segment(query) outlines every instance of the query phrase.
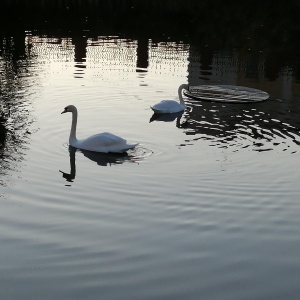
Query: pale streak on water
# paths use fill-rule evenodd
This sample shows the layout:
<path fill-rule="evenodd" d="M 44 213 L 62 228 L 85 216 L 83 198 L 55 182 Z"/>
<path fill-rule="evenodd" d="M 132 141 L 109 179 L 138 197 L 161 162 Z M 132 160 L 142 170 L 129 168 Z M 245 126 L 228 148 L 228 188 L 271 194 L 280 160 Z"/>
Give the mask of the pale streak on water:
<path fill-rule="evenodd" d="M 274 83 L 260 77 L 249 79 L 246 75 L 247 60 L 241 58 L 237 67 L 238 53 L 215 53 L 209 74 L 199 80 L 201 54 L 184 44 L 149 44 L 149 67 L 141 72 L 136 72 L 137 56 L 137 42 L 99 36 L 98 40 L 87 39 L 86 61 L 74 62 L 74 46 L 71 39 L 58 39 L 28 35 L 26 39 L 27 60 L 18 62 L 18 74 L 1 79 L 11 111 L 11 126 L 15 128 L 14 135 L 8 135 L 1 164 L 1 236 L 0 260 L 1 299 L 223 299 L 297 299 L 300 292 L 299 228 L 300 224 L 299 183 L 299 126 L 299 97 L 293 90 L 299 91 L 299 85 L 285 69 Z M 149 123 L 152 113 L 149 106 L 165 98 L 176 98 L 179 84 L 188 82 L 192 84 L 210 83 L 234 84 L 263 89 L 272 95 L 268 102 L 246 105 L 207 103 L 187 99 L 187 109 L 181 117 L 170 122 L 156 120 Z M 109 131 L 141 144 L 128 156 L 90 156 L 86 153 L 69 151 L 67 142 L 72 115 L 60 114 L 67 104 L 75 104 L 79 111 L 78 136 L 82 137 L 101 131 Z"/>

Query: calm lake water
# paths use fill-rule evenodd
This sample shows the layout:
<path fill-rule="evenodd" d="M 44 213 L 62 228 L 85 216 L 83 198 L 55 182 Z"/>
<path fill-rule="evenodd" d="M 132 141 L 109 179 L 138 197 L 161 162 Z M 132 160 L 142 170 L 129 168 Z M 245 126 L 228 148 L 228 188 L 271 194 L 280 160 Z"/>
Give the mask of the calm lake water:
<path fill-rule="evenodd" d="M 299 299 L 300 291 L 300 217 L 300 133 L 300 84 L 293 66 L 285 64 L 277 70 L 269 69 L 265 52 L 209 49 L 204 45 L 194 46 L 182 41 L 166 42 L 141 41 L 115 36 L 90 37 L 88 31 L 77 40 L 70 36 L 49 36 L 27 31 L 24 37 L 24 53 L 15 58 L 13 39 L 3 38 L 0 58 L 1 82 L 2 129 L 0 167 L 0 209 L 1 235 L 0 262 L 1 299 L 140 299 L 207 299 L 211 300 L 254 299 Z M 177 90 L 182 82 L 192 85 L 211 84 L 229 84 L 257 88 L 270 93 L 270 99 L 262 103 L 236 104 L 204 102 L 185 98 L 187 107 L 183 115 L 173 120 L 150 120 L 152 113 L 150 106 L 163 99 L 178 99 Z M 71 123 L 71 114 L 60 114 L 68 103 L 76 105 L 79 111 L 78 138 L 102 131 L 112 132 L 140 145 L 126 155 L 93 155 L 68 148 L 68 140 Z"/>

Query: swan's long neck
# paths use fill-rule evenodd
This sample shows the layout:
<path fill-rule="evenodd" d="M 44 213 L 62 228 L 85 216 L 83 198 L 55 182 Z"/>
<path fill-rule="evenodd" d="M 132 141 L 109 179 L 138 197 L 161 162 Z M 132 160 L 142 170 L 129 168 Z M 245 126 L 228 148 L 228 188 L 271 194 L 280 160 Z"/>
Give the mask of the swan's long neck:
<path fill-rule="evenodd" d="M 189 89 L 188 85 L 184 84 L 183 84 L 179 86 L 178 90 L 178 94 L 180 102 L 180 105 L 181 103 L 184 107 L 185 105 L 185 103 L 182 95 L 183 89 L 189 90 L 187 89 Z"/>
<path fill-rule="evenodd" d="M 69 143 L 72 144 L 71 142 L 73 141 L 77 141 L 76 134 L 77 120 L 78 116 L 77 109 L 75 109 L 72 113 L 72 121 L 70 133 L 69 139 Z"/>

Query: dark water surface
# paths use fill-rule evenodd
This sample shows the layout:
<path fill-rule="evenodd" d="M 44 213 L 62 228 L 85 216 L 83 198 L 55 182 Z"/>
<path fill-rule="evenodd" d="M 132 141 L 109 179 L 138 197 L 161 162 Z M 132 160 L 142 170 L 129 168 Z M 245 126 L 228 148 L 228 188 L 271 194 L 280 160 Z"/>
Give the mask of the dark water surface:
<path fill-rule="evenodd" d="M 267 5 L 255 1 L 249 6 L 222 5 L 188 1 L 183 8 L 179 0 L 155 5 L 145 0 L 148 14 L 134 1 L 117 1 L 113 7 L 107 1 L 64 1 L 32 6 L 20 1 L 15 2 L 23 10 L 15 10 L 4 0 L 8 20 L 1 18 L 0 49 L 0 258 L 1 299 L 173 299 L 207 299 L 211 300 L 254 299 L 298 299 L 300 294 L 300 234 L 300 172 L 300 102 L 298 24 L 299 5 L 295 1 L 266 9 Z M 270 98 L 265 102 L 244 104 L 205 102 L 184 97 L 187 107 L 182 115 L 154 117 L 150 106 L 163 99 L 178 99 L 177 90 L 183 82 L 191 85 L 212 84 L 238 85 L 269 92 Z M 71 114 L 60 114 L 68 103 L 76 105 L 79 111 L 78 138 L 102 131 L 112 132 L 140 145 L 126 155 L 97 154 L 68 148 L 68 139 L 71 123 Z M 200 8 L 210 12 L 210 19 Z M 53 13 L 56 8 L 56 23 Z M 157 22 L 151 19 L 156 14 Z"/>

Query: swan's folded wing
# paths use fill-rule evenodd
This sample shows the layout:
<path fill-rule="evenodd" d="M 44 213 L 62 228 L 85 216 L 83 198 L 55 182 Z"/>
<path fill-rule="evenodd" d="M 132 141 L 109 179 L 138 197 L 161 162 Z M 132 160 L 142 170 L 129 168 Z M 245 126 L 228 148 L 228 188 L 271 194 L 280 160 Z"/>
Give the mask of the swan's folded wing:
<path fill-rule="evenodd" d="M 82 145 L 94 148 L 97 147 L 109 147 L 119 145 L 126 144 L 126 140 L 120 137 L 110 133 L 105 132 L 103 133 L 96 134 L 94 135 L 89 137 L 83 141 L 82 140 Z"/>
<path fill-rule="evenodd" d="M 108 153 L 109 152 L 114 152 L 121 153 L 133 148 L 138 144 L 128 144 L 126 140 L 118 136 L 114 135 L 110 133 L 105 132 L 103 133 L 97 134 L 90 137 L 84 140 L 78 141 L 76 146 L 74 146 L 83 150 L 87 150 L 91 151 Z"/>
<path fill-rule="evenodd" d="M 161 113 L 171 113 L 178 112 L 182 110 L 184 110 L 184 106 L 181 104 L 173 100 L 162 100 L 162 101 L 156 104 L 151 107 L 154 112 Z"/>
<path fill-rule="evenodd" d="M 162 110 L 167 109 L 175 103 L 175 105 L 179 103 L 177 103 L 173 100 L 162 100 L 162 101 L 152 106 L 151 108 L 155 110 Z"/>

